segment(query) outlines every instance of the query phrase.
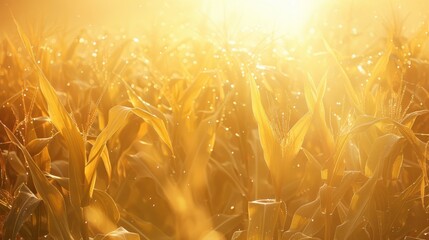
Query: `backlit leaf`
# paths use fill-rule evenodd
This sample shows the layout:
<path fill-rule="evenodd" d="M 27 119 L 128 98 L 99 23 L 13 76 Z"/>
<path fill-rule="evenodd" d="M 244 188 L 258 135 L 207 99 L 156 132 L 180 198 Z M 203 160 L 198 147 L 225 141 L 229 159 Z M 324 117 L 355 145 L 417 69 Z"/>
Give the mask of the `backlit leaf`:
<path fill-rule="evenodd" d="M 86 161 L 86 156 L 84 144 L 84 141 L 76 125 L 62 104 L 57 94 L 37 62 L 34 55 L 30 41 L 27 38 L 17 22 L 15 21 L 18 31 L 26 49 L 30 56 L 39 81 L 39 86 L 48 106 L 48 112 L 52 123 L 60 133 L 65 140 L 66 145 L 69 152 L 69 162 L 70 196 L 72 204 L 76 207 L 80 207 L 81 203 L 84 179 L 84 168 Z"/>
<path fill-rule="evenodd" d="M 23 153 L 26 160 L 28 164 L 33 182 L 38 194 L 40 195 L 48 212 L 48 219 L 49 225 L 50 235 L 56 239 L 71 239 L 68 223 L 66 206 L 62 195 L 47 179 L 39 168 L 35 163 L 31 156 L 23 145 L 19 141 L 11 131 L 4 125 L 3 126 L 9 138 Z"/>
<path fill-rule="evenodd" d="M 39 204 L 42 201 L 36 197 L 27 186 L 23 184 L 17 190 L 17 194 L 13 202 L 12 207 L 4 223 L 3 231 L 3 235 L 4 239 L 16 239 L 18 233 L 22 226 L 28 218 L 33 212 Z"/>

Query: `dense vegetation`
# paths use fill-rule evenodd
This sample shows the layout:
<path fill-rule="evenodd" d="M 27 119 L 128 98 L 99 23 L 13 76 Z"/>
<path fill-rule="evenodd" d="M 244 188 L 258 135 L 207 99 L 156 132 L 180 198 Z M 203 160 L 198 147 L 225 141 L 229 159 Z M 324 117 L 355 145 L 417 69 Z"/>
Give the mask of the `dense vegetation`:
<path fill-rule="evenodd" d="M 191 25 L 174 25 L 176 32 L 161 31 L 162 25 L 154 25 L 139 37 L 86 29 L 72 37 L 16 26 L 20 37 L 7 37 L 1 42 L 0 59 L 0 226 L 2 239 L 230 239 L 248 227 L 248 202 L 257 199 L 273 198 L 282 202 L 277 224 L 278 239 L 426 239 L 429 233 L 428 192 L 428 171 L 429 102 L 428 23 L 416 22 L 413 31 L 403 32 L 408 21 L 393 9 L 384 25 L 366 32 L 355 27 L 356 19 L 334 18 L 321 14 L 309 32 L 298 40 L 267 33 L 241 35 L 230 29 L 218 30 L 209 21 Z"/>

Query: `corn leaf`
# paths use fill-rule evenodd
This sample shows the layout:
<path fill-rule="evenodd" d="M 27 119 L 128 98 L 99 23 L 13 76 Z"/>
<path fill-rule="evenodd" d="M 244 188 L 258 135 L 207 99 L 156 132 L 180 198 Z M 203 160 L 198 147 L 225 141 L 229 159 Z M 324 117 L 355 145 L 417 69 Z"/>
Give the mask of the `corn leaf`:
<path fill-rule="evenodd" d="M 385 162 L 387 162 L 389 156 L 400 139 L 400 137 L 392 134 L 387 134 L 376 139 L 367 161 L 377 163 L 373 174 L 359 190 L 353 195 L 350 205 L 349 215 L 347 220 L 337 227 L 335 234 L 335 239 L 348 239 L 360 225 L 366 211 L 369 206 L 371 200 L 372 200 L 376 184 L 382 172 Z"/>
<path fill-rule="evenodd" d="M 54 89 L 47 78 L 39 65 L 38 65 L 32 49 L 32 45 L 18 24 L 15 19 L 16 25 L 20 36 L 23 43 L 32 60 L 39 82 L 39 86 L 48 106 L 48 112 L 52 123 L 64 138 L 69 154 L 69 167 L 70 189 L 70 197 L 72 204 L 76 207 L 80 207 L 81 205 L 84 177 L 84 168 L 86 161 L 86 156 L 84 144 L 84 141 L 76 125 L 62 104 Z"/>
<path fill-rule="evenodd" d="M 140 240 L 140 238 L 138 234 L 129 232 L 124 228 L 122 227 L 120 227 L 115 230 L 105 235 L 98 235 L 93 239 L 96 240 Z"/>
<path fill-rule="evenodd" d="M 120 215 L 119 210 L 115 202 L 112 198 L 107 192 L 95 189 L 93 195 L 93 197 L 89 206 L 85 207 L 85 215 L 88 222 L 88 225 L 102 233 L 108 233 L 115 230 L 117 228 L 117 224 L 120 219 Z"/>
<path fill-rule="evenodd" d="M 281 156 L 280 141 L 276 137 L 267 115 L 262 104 L 261 97 L 254 79 L 250 77 L 249 78 L 251 93 L 251 98 L 253 114 L 257 123 L 261 146 L 262 146 L 265 161 L 270 171 L 274 168 L 272 167 L 281 165 L 279 157 Z M 277 178 L 276 174 L 273 170 L 272 174 L 273 178 Z M 276 188 L 279 188 L 280 183 L 276 182 Z"/>
<path fill-rule="evenodd" d="M 56 239 L 72 239 L 69 229 L 67 217 L 67 212 L 65 203 L 63 197 L 56 187 L 52 185 L 44 175 L 43 173 L 35 163 L 28 151 L 26 149 L 19 141 L 11 131 L 4 125 L 3 126 L 8 136 L 12 143 L 16 145 L 23 153 L 26 160 L 28 164 L 33 182 L 37 192 L 41 197 L 47 210 L 48 214 L 49 232 L 52 237 Z"/>
<path fill-rule="evenodd" d="M 340 70 L 343 76 L 345 88 L 346 93 L 354 107 L 361 112 L 363 112 L 362 102 L 361 101 L 359 96 L 356 92 L 352 84 L 349 76 L 340 61 L 337 55 L 325 39 L 323 37 L 323 42 L 325 47 L 330 54 L 334 59 L 336 64 L 340 67 Z"/>
<path fill-rule="evenodd" d="M 31 215 L 36 208 L 40 204 L 41 200 L 37 198 L 25 184 L 23 184 L 17 189 L 17 193 L 13 202 L 12 207 L 4 223 L 3 230 L 3 235 L 4 239 L 16 239 L 17 235 L 19 232 L 22 226 L 30 215 Z"/>
<path fill-rule="evenodd" d="M 100 159 L 103 154 L 104 149 L 104 155 L 108 154 L 105 151 L 106 143 L 111 139 L 113 135 L 125 126 L 128 122 L 130 114 L 134 114 L 138 116 L 151 126 L 153 127 L 160 137 L 163 142 L 172 150 L 172 144 L 167 130 L 163 121 L 148 112 L 141 109 L 121 106 L 114 106 L 109 113 L 109 121 L 107 125 L 98 136 L 94 143 L 89 155 L 89 161 L 85 168 L 85 178 L 86 176 L 85 192 L 86 196 L 84 202 L 87 204 L 92 195 L 94 189 L 96 177 L 96 170 Z M 111 168 L 109 162 L 104 162 L 106 170 Z M 108 159 L 106 156 L 102 159 Z"/>
<path fill-rule="evenodd" d="M 386 48 L 386 50 L 382 56 L 380 57 L 372 70 L 371 75 L 365 87 L 365 96 L 369 96 L 372 89 L 376 83 L 377 80 L 381 77 L 382 77 L 382 74 L 386 72 L 386 69 L 390 59 L 390 56 L 392 53 L 394 45 L 393 46 L 393 41 L 388 41 Z"/>
<path fill-rule="evenodd" d="M 26 147 L 29 153 L 33 156 L 41 152 L 49 143 L 53 138 L 54 136 L 47 138 L 36 138 L 27 143 Z"/>

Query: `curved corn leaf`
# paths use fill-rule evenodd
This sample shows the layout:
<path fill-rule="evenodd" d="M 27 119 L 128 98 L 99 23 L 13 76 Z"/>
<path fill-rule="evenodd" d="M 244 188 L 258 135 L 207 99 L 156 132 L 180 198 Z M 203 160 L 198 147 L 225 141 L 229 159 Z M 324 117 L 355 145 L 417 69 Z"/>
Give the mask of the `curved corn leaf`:
<path fill-rule="evenodd" d="M 54 136 L 47 138 L 36 138 L 27 143 L 26 147 L 28 151 L 32 156 L 36 155 L 42 151 L 49 143 L 53 138 Z"/>
<path fill-rule="evenodd" d="M 131 231 L 132 231 L 139 234 L 143 239 L 148 240 L 154 239 L 161 240 L 169 240 L 173 238 L 171 237 L 170 237 L 165 233 L 160 230 L 157 226 L 149 222 L 147 222 L 141 219 L 136 215 L 125 211 L 126 210 L 121 210 L 121 214 L 120 225 L 125 227 Z"/>
<path fill-rule="evenodd" d="M 140 240 L 140 238 L 138 234 L 129 232 L 125 229 L 122 227 L 120 227 L 115 230 L 105 235 L 98 235 L 93 239 L 96 240 Z"/>
<path fill-rule="evenodd" d="M 12 143 L 16 145 L 23 153 L 26 160 L 28 164 L 33 182 L 36 189 L 38 193 L 41 197 L 43 201 L 48 213 L 48 217 L 49 229 L 50 235 L 56 239 L 73 239 L 70 233 L 68 224 L 66 206 L 62 195 L 55 186 L 52 185 L 47 179 L 43 173 L 35 163 L 28 151 L 26 149 L 19 141 L 11 131 L 3 124 L 2 124 L 8 136 Z"/>
<path fill-rule="evenodd" d="M 31 43 L 24 33 L 14 18 L 17 29 L 26 49 L 30 56 L 38 78 L 39 80 L 39 86 L 48 106 L 48 113 L 51 119 L 51 122 L 64 138 L 69 154 L 69 167 L 70 189 L 70 198 L 73 206 L 80 207 L 81 205 L 82 194 L 84 178 L 84 169 L 86 161 L 86 156 L 84 144 L 84 141 L 76 125 L 62 104 L 54 89 L 41 68 L 37 63 L 33 52 Z"/>
<path fill-rule="evenodd" d="M 275 146 L 280 144 L 280 142 L 275 136 L 274 131 L 271 125 L 268 117 L 264 109 L 259 91 L 255 81 L 253 78 L 249 78 L 250 83 L 251 95 L 252 106 L 253 114 L 258 125 L 258 130 L 260 138 L 261 145 L 264 153 L 264 158 L 267 164 L 267 166 L 271 166 L 272 162 L 278 153 L 279 148 L 276 150 Z"/>
<path fill-rule="evenodd" d="M 262 104 L 261 97 L 256 84 L 255 80 L 251 77 L 249 77 L 250 87 L 251 91 L 251 95 L 252 109 L 254 117 L 258 126 L 259 139 L 263 150 L 264 159 L 267 165 L 270 170 L 272 177 L 274 181 L 274 186 L 278 195 L 277 197 L 280 197 L 280 189 L 281 185 L 276 172 L 273 172 L 280 163 L 281 153 L 280 140 L 276 138 L 274 131 L 271 125 L 267 115 Z"/>
<path fill-rule="evenodd" d="M 139 96 L 137 94 L 133 88 L 132 89 L 126 81 L 123 81 L 123 82 L 127 89 L 127 93 L 130 101 L 132 103 L 133 107 L 142 109 L 156 116 L 165 122 L 166 122 L 166 119 L 163 113 L 156 108 L 152 106 L 152 105 L 145 101 Z"/>
<path fill-rule="evenodd" d="M 353 196 L 350 205 L 349 215 L 348 219 L 336 228 L 335 235 L 335 239 L 348 239 L 360 225 L 364 215 L 369 206 L 371 200 L 378 180 L 381 175 L 385 163 L 398 142 L 401 138 L 399 136 L 391 134 L 386 134 L 376 139 L 373 145 L 372 149 L 368 158 L 368 162 L 373 162 L 378 164 L 375 167 L 373 175 L 366 182 Z"/>
<path fill-rule="evenodd" d="M 345 147 L 349 139 L 355 134 L 364 131 L 378 123 L 386 119 L 381 118 L 377 118 L 369 116 L 360 116 L 357 120 L 353 127 L 346 134 L 340 135 L 336 141 L 336 150 L 333 156 L 331 165 L 329 169 L 328 183 L 333 186 L 336 181 L 340 180 L 343 175 L 345 164 L 342 158 L 345 150 Z"/>
<path fill-rule="evenodd" d="M 297 121 L 287 133 L 286 138 L 279 139 L 275 134 L 262 104 L 261 98 L 254 79 L 250 78 L 251 99 L 253 114 L 257 123 L 260 140 L 264 154 L 264 158 L 270 171 L 273 181 L 277 199 L 281 196 L 282 189 L 284 185 L 285 177 L 289 176 L 288 171 L 290 171 L 291 167 L 290 163 L 296 156 L 300 150 L 313 118 L 313 112 L 309 111 Z M 326 82 L 322 81 L 321 86 L 318 90 L 317 97 L 316 99 L 309 98 L 307 102 L 316 104 L 310 108 L 320 107 L 323 96 Z"/>
<path fill-rule="evenodd" d="M 121 106 L 114 106 L 109 113 L 109 121 L 106 127 L 104 128 L 95 141 L 89 155 L 89 159 L 88 163 L 85 167 L 85 176 L 86 180 L 84 194 L 85 192 L 84 204 L 86 205 L 91 197 L 93 192 L 96 178 L 96 171 L 100 158 L 107 160 L 106 144 L 116 132 L 123 128 L 128 122 L 130 114 L 134 114 L 141 118 L 147 123 L 154 128 L 154 129 L 158 134 L 163 142 L 168 146 L 171 151 L 173 150 L 170 138 L 164 122 L 160 119 L 146 111 L 136 108 L 132 108 Z M 110 163 L 105 161 L 106 170 L 111 168 Z M 105 157 L 102 158 L 104 150 Z"/>
<path fill-rule="evenodd" d="M 359 96 L 356 92 L 352 84 L 349 76 L 340 61 L 337 55 L 325 39 L 323 37 L 323 42 L 325 47 L 330 54 L 334 59 L 336 63 L 340 68 L 340 70 L 343 76 L 344 76 L 343 81 L 345 86 L 345 90 L 350 100 L 353 105 L 359 112 L 363 112 L 363 108 L 362 103 Z"/>
<path fill-rule="evenodd" d="M 293 234 L 290 238 L 282 237 L 282 239 L 295 240 L 320 240 L 320 238 L 319 238 L 308 236 L 302 233 L 298 232 L 298 233 Z"/>
<path fill-rule="evenodd" d="M 18 154 L 14 151 L 10 151 L 8 152 L 7 153 L 8 161 L 12 169 L 18 173 L 18 175 L 26 175 L 27 173 L 27 172 L 26 168 L 17 155 Z"/>
<path fill-rule="evenodd" d="M 106 234 L 113 231 L 117 228 L 117 224 L 120 219 L 120 215 L 119 210 L 115 202 L 112 198 L 107 192 L 95 189 L 89 206 L 85 207 L 85 212 L 86 218 L 90 227 L 98 232 L 104 233 Z"/>
<path fill-rule="evenodd" d="M 130 42 L 130 40 L 127 40 L 123 42 L 118 46 L 116 48 L 113 52 L 111 56 L 109 56 L 107 66 L 107 70 L 113 73 L 118 65 L 118 63 L 120 60 L 120 58 L 125 48 Z"/>
<path fill-rule="evenodd" d="M 22 184 L 17 190 L 17 194 L 12 204 L 12 208 L 11 208 L 10 212 L 5 220 L 3 228 L 3 235 L 4 239 L 16 239 L 17 235 L 19 232 L 22 226 L 30 215 L 32 214 L 41 201 L 41 200 L 37 198 L 25 184 Z"/>
<path fill-rule="evenodd" d="M 185 159 L 185 166 L 189 172 L 185 179 L 190 185 L 194 193 L 197 196 L 202 193 L 207 186 L 207 163 L 210 158 L 211 152 L 215 142 L 217 125 L 215 121 L 217 114 L 216 114 L 206 119 L 202 120 L 198 126 L 195 132 L 195 136 L 199 137 L 194 139 L 192 152 L 189 152 Z"/>
<path fill-rule="evenodd" d="M 393 41 L 388 41 L 386 45 L 386 50 L 383 55 L 379 58 L 374 67 L 372 70 L 371 75 L 365 87 L 365 96 L 371 95 L 370 94 L 370 93 L 375 84 L 379 77 L 383 77 L 381 76 L 386 72 L 386 68 L 390 60 L 391 55 L 394 48 L 394 44 Z"/>

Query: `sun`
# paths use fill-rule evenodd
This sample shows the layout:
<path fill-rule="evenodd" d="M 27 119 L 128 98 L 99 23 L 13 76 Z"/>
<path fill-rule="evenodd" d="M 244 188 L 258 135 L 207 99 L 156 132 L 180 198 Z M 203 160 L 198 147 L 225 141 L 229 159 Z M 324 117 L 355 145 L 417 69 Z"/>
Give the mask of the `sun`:
<path fill-rule="evenodd" d="M 283 35 L 292 36 L 297 36 L 305 31 L 306 27 L 313 16 L 324 0 L 225 0 L 221 1 L 217 0 L 204 0 L 204 4 L 207 15 L 213 22 L 229 25 L 235 25 L 239 24 L 241 28 L 248 28 L 255 27 L 259 31 L 264 30 L 268 32 L 274 31 Z"/>

